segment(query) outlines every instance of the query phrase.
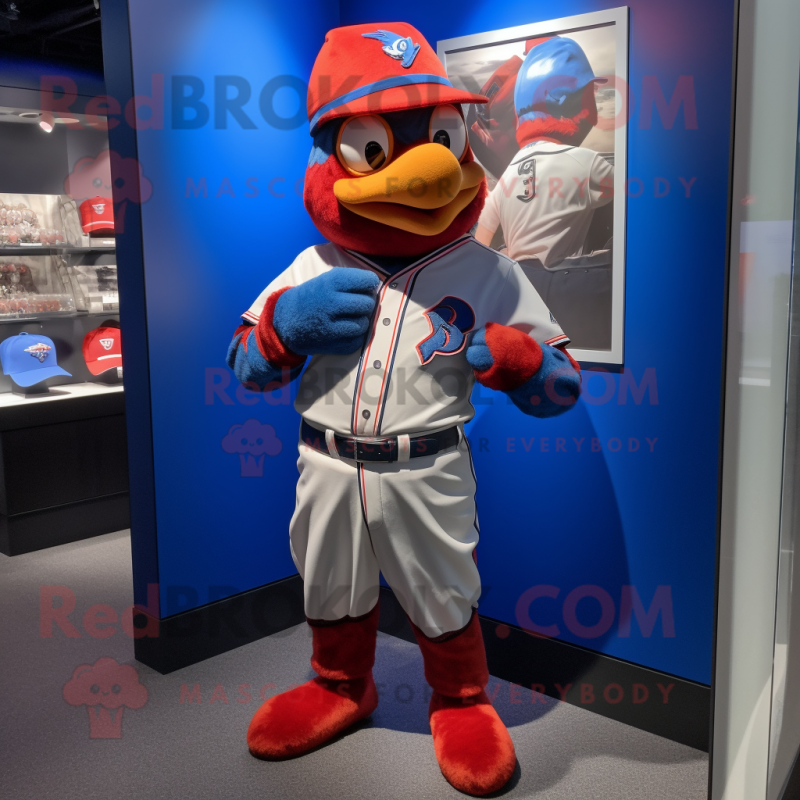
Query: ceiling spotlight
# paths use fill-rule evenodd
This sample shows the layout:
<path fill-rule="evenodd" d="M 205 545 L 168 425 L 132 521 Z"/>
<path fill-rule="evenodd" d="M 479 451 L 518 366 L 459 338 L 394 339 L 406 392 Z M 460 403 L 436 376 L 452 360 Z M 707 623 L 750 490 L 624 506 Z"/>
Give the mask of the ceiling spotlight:
<path fill-rule="evenodd" d="M 42 112 L 34 111 L 25 111 L 23 112 L 19 112 L 18 115 L 20 118 L 27 119 L 34 119 L 39 118 Z"/>
<path fill-rule="evenodd" d="M 54 127 L 50 122 L 42 119 L 39 123 L 39 127 L 46 132 L 49 133 L 53 131 Z"/>
<path fill-rule="evenodd" d="M 78 123 L 81 121 L 74 117 L 61 117 L 53 119 L 56 124 L 71 124 Z"/>

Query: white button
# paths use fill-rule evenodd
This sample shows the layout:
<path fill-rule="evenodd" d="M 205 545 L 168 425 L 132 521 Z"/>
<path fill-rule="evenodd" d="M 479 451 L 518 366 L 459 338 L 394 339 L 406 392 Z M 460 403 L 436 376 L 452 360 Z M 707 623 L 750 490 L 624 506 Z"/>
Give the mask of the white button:
<path fill-rule="evenodd" d="M 387 326 L 391 324 L 391 319 L 387 317 L 382 320 L 384 326 Z"/>
<path fill-rule="evenodd" d="M 364 410 L 362 413 L 363 418 L 365 419 L 369 419 L 370 417 L 370 411 L 368 410 Z"/>
<path fill-rule="evenodd" d="M 381 368 L 381 363 L 379 360 L 375 360 L 373 364 L 374 369 L 376 369 L 376 370 Z"/>

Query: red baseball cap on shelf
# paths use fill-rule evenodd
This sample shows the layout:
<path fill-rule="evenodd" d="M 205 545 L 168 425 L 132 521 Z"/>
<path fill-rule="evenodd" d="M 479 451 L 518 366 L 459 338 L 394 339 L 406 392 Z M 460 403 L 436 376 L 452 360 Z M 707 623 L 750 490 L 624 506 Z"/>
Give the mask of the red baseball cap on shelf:
<path fill-rule="evenodd" d="M 110 369 L 122 366 L 120 329 L 111 327 L 99 327 L 86 334 L 83 341 L 83 356 L 87 366 L 92 375 L 96 376 Z"/>
<path fill-rule="evenodd" d="M 114 223 L 113 204 L 111 199 L 97 196 L 82 202 L 80 206 L 81 222 L 84 233 L 91 235 L 100 234 L 114 234 Z"/>
<path fill-rule="evenodd" d="M 372 113 L 384 113 L 447 103 L 485 103 L 488 99 L 481 95 L 455 88 L 449 80 L 443 65 L 432 48 L 416 28 L 405 22 L 363 24 L 336 28 L 328 32 L 314 65 L 309 83 L 307 107 L 312 137 L 326 121 L 339 117 Z"/>

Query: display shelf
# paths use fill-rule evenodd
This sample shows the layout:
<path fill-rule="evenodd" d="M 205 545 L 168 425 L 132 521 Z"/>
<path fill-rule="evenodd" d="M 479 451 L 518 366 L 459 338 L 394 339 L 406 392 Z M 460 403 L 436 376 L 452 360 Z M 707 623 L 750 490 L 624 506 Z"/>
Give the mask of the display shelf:
<path fill-rule="evenodd" d="M 120 414 L 124 413 L 124 391 L 122 385 L 108 385 L 100 383 L 87 382 L 52 386 L 48 394 L 25 397 L 9 392 L 0 393 L 0 431 L 39 425 L 44 425 L 68 419 L 89 418 L 106 415 L 110 413 Z"/>
<path fill-rule="evenodd" d="M 123 387 L 86 382 L 52 387 L 50 394 L 25 398 L 9 393 L 0 393 L 0 552 L 11 556 L 125 528 L 129 526 L 127 457 Z"/>
<path fill-rule="evenodd" d="M 7 256 L 43 256 L 56 255 L 64 249 L 54 246 L 32 245 L 0 246 L 0 257 Z"/>
<path fill-rule="evenodd" d="M 51 393 L 34 398 L 25 398 L 6 392 L 0 394 L 0 416 L 3 410 L 11 406 L 22 405 L 28 406 L 37 403 L 56 402 L 70 398 L 82 398 L 123 392 L 123 386 L 119 385 L 110 386 L 104 384 L 87 382 L 83 383 L 68 384 L 52 387 Z"/>
<path fill-rule="evenodd" d="M 27 323 L 44 322 L 55 319 L 68 319 L 87 314 L 87 312 L 68 309 L 68 310 L 33 312 L 0 313 L 0 325 Z M 39 295 L 31 295 L 31 297 L 39 297 Z"/>
<path fill-rule="evenodd" d="M 63 254 L 86 254 L 100 252 L 115 252 L 115 246 L 111 245 L 99 245 L 86 247 L 65 245 L 61 246 L 47 246 L 32 244 L 29 245 L 0 246 L 0 257 L 7 256 L 47 256 Z"/>
<path fill-rule="evenodd" d="M 56 252 L 68 254 L 82 254 L 98 252 L 115 252 L 116 248 L 115 245 L 104 245 L 99 244 L 86 247 L 78 246 L 60 246 L 55 248 Z"/>

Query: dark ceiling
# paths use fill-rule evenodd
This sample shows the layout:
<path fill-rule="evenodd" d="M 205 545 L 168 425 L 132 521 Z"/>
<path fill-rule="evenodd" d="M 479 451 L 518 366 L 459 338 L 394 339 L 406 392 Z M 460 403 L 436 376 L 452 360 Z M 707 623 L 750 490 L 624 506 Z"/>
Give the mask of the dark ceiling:
<path fill-rule="evenodd" d="M 3 56 L 14 54 L 82 67 L 103 73 L 99 2 L 92 0 L 0 0 L 0 52 Z"/>

